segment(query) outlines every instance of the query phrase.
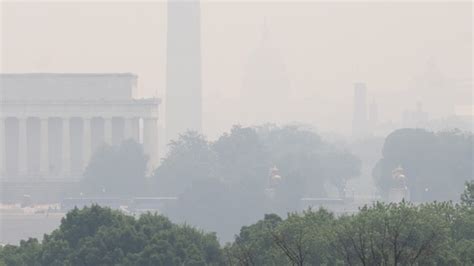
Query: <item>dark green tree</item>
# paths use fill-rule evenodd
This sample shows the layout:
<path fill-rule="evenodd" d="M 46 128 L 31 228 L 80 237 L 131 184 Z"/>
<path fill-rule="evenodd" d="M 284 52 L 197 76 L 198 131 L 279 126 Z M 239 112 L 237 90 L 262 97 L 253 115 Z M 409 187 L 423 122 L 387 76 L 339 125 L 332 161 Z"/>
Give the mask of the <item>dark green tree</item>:
<path fill-rule="evenodd" d="M 80 183 L 81 191 L 88 196 L 137 196 L 145 192 L 147 156 L 144 154 L 142 146 L 132 140 L 123 141 L 120 146 L 104 146 L 93 155 L 90 162 L 85 171 L 84 176 Z"/>
<path fill-rule="evenodd" d="M 423 207 L 419 207 L 403 202 L 399 204 L 389 204 L 377 203 L 371 207 L 364 207 L 355 215 L 341 218 L 338 222 L 335 232 L 337 242 L 334 246 L 347 265 L 413 265 L 418 263 L 427 264 L 433 264 L 433 254 L 441 253 L 445 249 L 449 234 L 449 225 L 439 216 Z"/>
<path fill-rule="evenodd" d="M 338 149 L 335 146 L 323 141 L 317 134 L 308 129 L 295 126 L 288 126 L 280 127 L 269 125 L 256 128 L 259 134 L 264 142 L 269 154 L 271 163 L 279 169 L 283 180 L 281 186 L 277 189 L 275 206 L 277 206 L 278 212 L 283 215 L 298 208 L 301 197 L 326 197 L 326 192 L 323 186 L 327 183 L 334 185 L 338 188 L 342 197 L 346 181 L 359 175 L 361 165 L 360 160 L 348 151 Z"/>
<path fill-rule="evenodd" d="M 465 184 L 465 189 L 461 195 L 461 204 L 467 207 L 474 207 L 474 181 L 466 181 Z"/>
<path fill-rule="evenodd" d="M 21 242 L 19 246 L 7 246 L 0 249 L 0 265 L 36 265 L 40 266 L 53 265 L 161 265 L 165 266 L 182 265 L 223 265 L 223 257 L 215 234 L 208 234 L 186 225 L 179 225 L 171 223 L 167 218 L 154 214 L 144 214 L 137 219 L 119 212 L 93 205 L 80 210 L 75 209 L 68 213 L 57 230 L 45 236 L 41 244 L 36 239 Z"/>
<path fill-rule="evenodd" d="M 255 128 L 235 126 L 229 132 L 222 135 L 215 142 L 209 142 L 202 136 L 194 132 L 189 132 L 180 136 L 178 140 L 171 142 L 169 152 L 154 175 L 155 186 L 159 195 L 180 197 L 177 203 L 165 212 L 177 220 L 190 222 L 205 229 L 216 230 L 225 240 L 229 240 L 242 225 L 254 222 L 261 214 L 271 210 L 281 215 L 299 208 L 301 197 L 320 197 L 325 196 L 324 184 L 330 183 L 342 190 L 346 180 L 359 174 L 360 161 L 349 152 L 338 149 L 322 140 L 318 135 L 309 130 L 296 127 L 287 127 L 265 126 Z M 266 192 L 270 185 L 270 171 L 276 165 L 283 177 L 281 184 L 274 191 L 274 197 L 270 200 Z M 214 218 L 219 216 L 220 220 Z"/>
<path fill-rule="evenodd" d="M 335 264 L 336 260 L 334 255 L 331 250 L 330 243 L 332 242 L 331 237 L 331 228 L 334 222 L 333 214 L 323 209 L 316 211 L 310 210 L 305 211 L 300 215 L 295 213 L 289 214 L 286 220 L 281 223 L 274 229 L 270 231 L 274 244 L 286 257 L 289 264 L 301 266 L 306 265 L 322 265 Z"/>
<path fill-rule="evenodd" d="M 225 247 L 225 253 L 228 259 L 228 265 L 276 265 L 287 259 L 282 255 L 274 244 L 271 232 L 276 229 L 279 224 L 284 220 L 275 214 L 267 214 L 263 219 L 252 225 L 242 227 L 239 234 L 235 236 L 235 239 L 233 243 L 229 244 Z"/>
<path fill-rule="evenodd" d="M 170 196 L 178 196 L 191 187 L 193 182 L 216 177 L 216 156 L 209 143 L 204 136 L 192 131 L 189 131 L 179 136 L 179 138 L 170 142 L 169 146 L 169 150 L 166 156 L 163 160 L 159 168 L 155 170 L 153 178 L 158 194 Z"/>
<path fill-rule="evenodd" d="M 383 195 L 388 195 L 389 189 L 395 185 L 391 175 L 392 170 L 399 166 L 404 168 L 407 179 L 407 184 L 409 188 L 411 200 L 418 202 L 438 200 L 457 200 L 459 195 L 462 191 L 464 182 L 473 178 L 472 173 L 473 158 L 472 153 L 472 134 L 464 133 L 457 131 L 441 132 L 436 134 L 422 129 L 402 129 L 394 132 L 387 137 L 382 152 L 382 157 L 378 162 L 373 170 L 373 175 Z"/>
<path fill-rule="evenodd" d="M 20 246 L 7 245 L 3 247 L 0 247 L 0 265 L 29 265 L 33 266 L 40 265 L 37 260 L 41 253 L 41 246 L 38 240 L 30 238 L 31 239 L 20 241 Z"/>

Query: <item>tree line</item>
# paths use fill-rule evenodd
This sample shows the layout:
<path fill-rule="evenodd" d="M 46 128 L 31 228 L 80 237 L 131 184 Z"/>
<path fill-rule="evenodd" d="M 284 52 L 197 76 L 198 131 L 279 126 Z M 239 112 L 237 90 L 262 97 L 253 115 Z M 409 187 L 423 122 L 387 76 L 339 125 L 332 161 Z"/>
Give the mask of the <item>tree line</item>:
<path fill-rule="evenodd" d="M 81 193 L 86 195 L 115 197 L 134 196 L 169 196 L 178 197 L 177 202 L 162 211 L 172 219 L 178 221 L 185 221 L 205 229 L 217 231 L 220 236 L 229 241 L 242 225 L 251 223 L 259 219 L 262 213 L 274 212 L 281 215 L 299 208 L 302 197 L 327 197 L 325 186 L 333 186 L 342 193 L 346 181 L 359 175 L 361 161 L 346 149 L 340 148 L 325 141 L 313 131 L 302 127 L 265 125 L 257 127 L 246 127 L 236 126 L 212 142 L 196 132 L 187 132 L 169 144 L 169 151 L 159 166 L 150 177 L 146 177 L 146 158 L 140 145 L 130 141 L 122 143 L 119 147 L 105 147 L 95 154 L 85 172 L 81 185 Z M 281 178 L 278 185 L 270 184 L 270 169 L 278 169 L 278 174 Z M 270 186 L 272 195 L 271 200 L 265 192 Z"/>
<path fill-rule="evenodd" d="M 22 240 L 18 246 L 8 245 L 0 248 L 0 265 L 167 265 L 344 265 L 474 265 L 474 182 L 466 183 L 459 205 L 449 202 L 435 202 L 416 205 L 406 202 L 388 204 L 379 202 L 362 208 L 355 214 L 336 216 L 324 209 L 314 210 L 309 209 L 301 213 L 289 213 L 284 219 L 275 214 L 265 215 L 263 219 L 241 229 L 232 242 L 221 247 L 215 233 L 207 233 L 185 224 L 174 224 L 166 217 L 154 214 L 145 214 L 137 218 L 123 214 L 119 211 L 95 205 L 70 211 L 62 220 L 59 228 L 50 234 L 46 234 L 41 242 L 35 239 Z"/>
<path fill-rule="evenodd" d="M 147 176 L 147 159 L 140 144 L 127 140 L 119 146 L 105 146 L 95 153 L 75 194 L 98 197 L 167 196 L 178 197 L 178 201 L 162 211 L 173 220 L 192 224 L 207 230 L 216 231 L 220 237 L 229 241 L 242 225 L 256 222 L 262 213 L 275 213 L 281 216 L 301 208 L 301 197 L 323 198 L 328 196 L 326 187 L 333 187 L 343 197 L 346 182 L 360 174 L 362 162 L 346 146 L 329 143 L 312 130 L 299 126 L 287 126 L 263 125 L 255 127 L 235 126 L 214 141 L 208 141 L 206 137 L 195 132 L 187 132 L 169 144 L 169 149 L 160 166 Z M 400 129 L 389 135 L 385 140 L 380 158 L 372 172 L 382 199 L 387 199 L 390 189 L 395 185 L 390 171 L 400 166 L 404 169 L 411 200 L 415 202 L 427 202 L 435 200 L 456 200 L 463 187 L 464 182 L 473 178 L 472 134 L 455 130 L 435 133 L 420 129 Z M 270 169 L 278 169 L 279 185 L 271 187 L 271 199 L 267 193 L 270 186 Z"/>
<path fill-rule="evenodd" d="M 215 187 L 232 185 L 234 191 L 244 187 L 246 191 L 253 190 L 258 195 L 268 185 L 269 169 L 276 166 L 284 180 L 277 193 L 280 198 L 281 214 L 291 210 L 298 203 L 292 199 L 300 197 L 327 197 L 326 185 L 334 186 L 342 195 L 346 182 L 360 174 L 361 162 L 347 147 L 335 145 L 323 140 L 317 133 L 305 127 L 264 125 L 255 127 L 234 126 L 229 132 L 222 135 L 215 141 L 208 141 L 204 136 L 194 132 L 187 132 L 169 143 L 168 152 L 157 169 L 148 178 L 146 173 L 147 157 L 139 144 L 130 140 L 124 142 L 119 146 L 104 146 L 94 154 L 84 174 L 79 191 L 84 194 L 95 196 L 136 196 L 141 194 L 168 196 L 182 196 L 206 185 L 211 185 Z M 457 130 L 437 132 L 430 132 L 423 129 L 401 129 L 395 131 L 386 137 L 379 160 L 373 169 L 372 174 L 382 198 L 386 198 L 390 189 L 395 185 L 390 172 L 399 166 L 404 169 L 412 200 L 416 202 L 439 200 L 456 200 L 463 187 L 464 182 L 473 178 L 474 163 L 473 152 L 473 134 Z M 247 198 L 252 195 L 236 192 L 236 196 Z"/>

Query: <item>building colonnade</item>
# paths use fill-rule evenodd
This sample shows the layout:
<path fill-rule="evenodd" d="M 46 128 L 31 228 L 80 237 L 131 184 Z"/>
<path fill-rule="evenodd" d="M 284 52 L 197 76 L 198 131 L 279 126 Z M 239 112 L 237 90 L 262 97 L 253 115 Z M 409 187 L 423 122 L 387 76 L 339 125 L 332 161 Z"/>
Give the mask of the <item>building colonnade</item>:
<path fill-rule="evenodd" d="M 115 116 L 95 116 L 85 117 L 53 115 L 49 116 L 0 116 L 0 178 L 43 178 L 47 179 L 56 178 L 79 178 L 87 166 L 94 151 L 103 144 L 116 145 L 120 144 L 123 140 L 130 139 L 143 144 L 144 150 L 149 157 L 149 168 L 155 167 L 157 163 L 158 131 L 158 122 L 155 116 L 146 117 L 128 116 L 119 117 Z"/>

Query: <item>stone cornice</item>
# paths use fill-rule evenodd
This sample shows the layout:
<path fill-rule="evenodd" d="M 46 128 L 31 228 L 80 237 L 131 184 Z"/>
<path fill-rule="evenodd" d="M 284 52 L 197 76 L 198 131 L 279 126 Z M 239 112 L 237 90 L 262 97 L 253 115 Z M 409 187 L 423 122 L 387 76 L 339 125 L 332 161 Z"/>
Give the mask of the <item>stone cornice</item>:
<path fill-rule="evenodd" d="M 98 105 L 121 105 L 125 104 L 130 105 L 139 105 L 158 104 L 162 103 L 160 98 L 144 98 L 142 99 L 120 100 L 105 100 L 107 99 L 99 100 L 60 100 L 62 101 L 56 100 L 16 100 L 0 101 L 0 105 L 68 105 L 72 104 L 79 105 L 91 105 L 89 104 Z"/>
<path fill-rule="evenodd" d="M 157 119 L 158 116 L 161 99 L 157 98 L 150 98 L 148 99 L 118 100 L 83 100 L 61 101 L 6 101 L 0 102 L 0 117 L 15 117 L 19 118 L 34 117 L 44 118 L 47 117 L 57 117 L 70 118 L 75 117 L 86 118 L 101 117 L 105 118 L 116 117 L 132 118 L 136 117 Z"/>

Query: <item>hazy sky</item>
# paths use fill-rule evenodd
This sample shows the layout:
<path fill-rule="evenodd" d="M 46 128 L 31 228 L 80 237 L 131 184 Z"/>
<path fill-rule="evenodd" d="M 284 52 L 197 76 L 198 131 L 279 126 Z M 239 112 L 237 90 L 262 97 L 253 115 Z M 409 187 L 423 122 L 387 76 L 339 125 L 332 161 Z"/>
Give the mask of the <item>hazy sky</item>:
<path fill-rule="evenodd" d="M 249 112 L 242 103 L 244 78 L 254 57 L 258 57 L 266 24 L 271 51 L 276 59 L 266 64 L 282 64 L 289 82 L 288 105 L 275 104 L 275 108 L 283 108 L 285 121 L 299 121 L 312 124 L 325 130 L 348 133 L 351 127 L 353 83 L 359 81 L 367 82 L 369 101 L 377 101 L 380 120 L 399 120 L 402 110 L 414 109 L 417 101 L 422 101 L 426 109 L 434 117 L 447 114 L 452 107 L 443 105 L 445 101 L 465 105 L 472 104 L 472 23 L 472 2 L 381 2 L 253 1 L 204 1 L 201 6 L 202 16 L 202 33 L 204 132 L 212 137 L 236 123 L 249 123 L 241 114 Z M 166 31 L 166 2 L 70 2 L 21 2 L 9 1 L 1 4 L 1 72 L 131 72 L 139 74 L 140 95 L 163 97 L 165 93 Z M 441 76 L 448 86 L 435 93 L 427 93 L 427 88 L 417 88 L 424 79 L 439 80 Z M 272 104 L 272 94 L 262 98 L 262 104 Z"/>

